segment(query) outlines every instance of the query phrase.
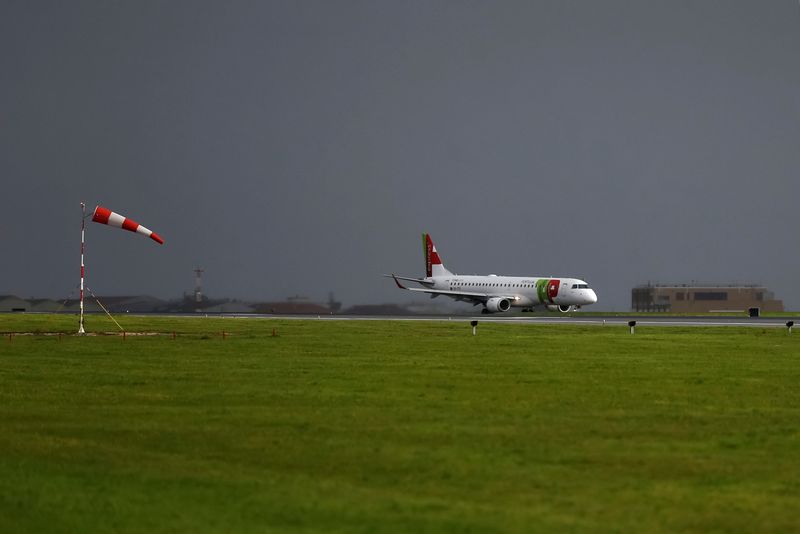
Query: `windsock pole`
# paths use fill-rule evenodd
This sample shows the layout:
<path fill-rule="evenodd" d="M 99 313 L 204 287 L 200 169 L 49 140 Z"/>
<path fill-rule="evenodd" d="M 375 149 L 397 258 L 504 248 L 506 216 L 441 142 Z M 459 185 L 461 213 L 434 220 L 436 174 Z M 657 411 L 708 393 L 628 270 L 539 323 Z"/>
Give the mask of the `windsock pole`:
<path fill-rule="evenodd" d="M 79 325 L 78 334 L 85 334 L 84 325 L 84 276 L 85 272 L 84 259 L 85 237 L 85 230 L 86 208 L 85 203 L 81 202 L 82 215 L 81 236 L 81 255 L 80 278 L 80 282 Z"/>

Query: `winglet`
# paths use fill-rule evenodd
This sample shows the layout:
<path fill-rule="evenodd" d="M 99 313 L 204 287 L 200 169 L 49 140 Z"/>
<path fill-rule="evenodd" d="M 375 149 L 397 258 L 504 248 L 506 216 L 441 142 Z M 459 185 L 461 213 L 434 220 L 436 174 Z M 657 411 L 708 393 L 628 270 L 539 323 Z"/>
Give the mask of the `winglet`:
<path fill-rule="evenodd" d="M 401 289 L 408 289 L 402 285 L 399 281 L 397 277 L 393 274 L 391 275 L 395 282 L 397 286 Z"/>

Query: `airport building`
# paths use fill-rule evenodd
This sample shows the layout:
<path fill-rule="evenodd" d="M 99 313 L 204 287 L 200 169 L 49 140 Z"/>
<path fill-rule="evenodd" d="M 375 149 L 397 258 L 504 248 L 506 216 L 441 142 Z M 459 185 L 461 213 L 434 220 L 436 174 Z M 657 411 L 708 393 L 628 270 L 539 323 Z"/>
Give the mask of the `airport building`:
<path fill-rule="evenodd" d="M 706 313 L 713 312 L 746 312 L 751 308 L 758 308 L 763 312 L 779 312 L 784 311 L 782 300 L 776 300 L 773 293 L 763 286 L 755 284 L 687 284 L 679 285 L 650 283 L 632 288 L 632 311 L 639 312 Z"/>

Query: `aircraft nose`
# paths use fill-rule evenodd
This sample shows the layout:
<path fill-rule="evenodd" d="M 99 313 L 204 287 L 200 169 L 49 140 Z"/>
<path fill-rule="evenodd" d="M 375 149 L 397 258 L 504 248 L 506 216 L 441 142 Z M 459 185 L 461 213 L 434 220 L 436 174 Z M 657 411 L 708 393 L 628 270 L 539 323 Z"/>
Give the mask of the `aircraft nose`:
<path fill-rule="evenodd" d="M 597 296 L 593 289 L 589 289 L 587 293 L 588 303 L 589 304 L 593 304 L 597 302 Z"/>

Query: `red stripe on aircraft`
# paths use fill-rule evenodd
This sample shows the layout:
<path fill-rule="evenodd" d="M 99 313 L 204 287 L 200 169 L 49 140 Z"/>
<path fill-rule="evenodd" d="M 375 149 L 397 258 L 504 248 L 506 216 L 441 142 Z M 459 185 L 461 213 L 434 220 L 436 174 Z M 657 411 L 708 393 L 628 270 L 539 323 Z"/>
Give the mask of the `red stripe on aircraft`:
<path fill-rule="evenodd" d="M 560 280 L 556 279 L 552 279 L 548 281 L 547 294 L 551 302 L 557 296 L 560 284 Z"/>

